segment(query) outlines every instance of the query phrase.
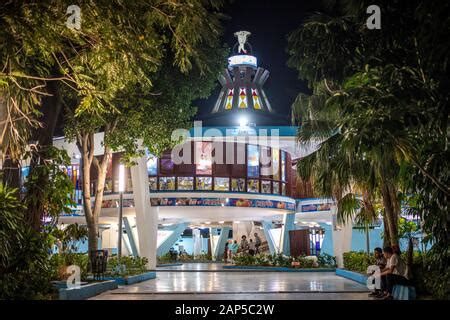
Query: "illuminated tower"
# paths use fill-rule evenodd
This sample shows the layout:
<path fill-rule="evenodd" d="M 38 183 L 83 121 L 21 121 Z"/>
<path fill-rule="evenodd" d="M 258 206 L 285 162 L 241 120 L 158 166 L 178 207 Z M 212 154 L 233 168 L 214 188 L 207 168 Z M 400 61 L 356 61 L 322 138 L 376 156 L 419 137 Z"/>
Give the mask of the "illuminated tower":
<path fill-rule="evenodd" d="M 264 90 L 263 87 L 269 76 L 269 71 L 261 67 L 258 67 L 257 58 L 252 55 L 252 46 L 247 40 L 251 33 L 247 31 L 240 31 L 235 33 L 238 41 L 233 48 L 233 54 L 228 60 L 228 67 L 220 74 L 218 79 L 222 87 L 221 91 L 207 122 L 214 125 L 221 125 L 225 116 L 228 122 L 233 124 L 242 123 L 244 118 L 249 124 L 253 123 L 259 125 L 277 125 L 281 122 L 286 122 L 285 117 L 280 116 L 273 110 Z"/>

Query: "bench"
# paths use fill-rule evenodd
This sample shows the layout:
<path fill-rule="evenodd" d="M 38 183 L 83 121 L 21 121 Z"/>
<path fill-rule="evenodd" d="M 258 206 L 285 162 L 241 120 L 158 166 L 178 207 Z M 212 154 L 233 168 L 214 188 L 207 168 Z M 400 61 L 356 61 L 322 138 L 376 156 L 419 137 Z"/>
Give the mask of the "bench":
<path fill-rule="evenodd" d="M 416 291 L 414 286 L 394 285 L 392 295 L 395 300 L 415 300 L 416 298 Z"/>

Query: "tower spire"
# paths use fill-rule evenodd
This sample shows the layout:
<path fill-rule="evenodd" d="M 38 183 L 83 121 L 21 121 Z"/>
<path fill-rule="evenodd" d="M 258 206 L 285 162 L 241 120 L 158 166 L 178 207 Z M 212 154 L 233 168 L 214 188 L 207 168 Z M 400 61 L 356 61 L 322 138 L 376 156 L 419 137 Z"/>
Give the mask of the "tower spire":
<path fill-rule="evenodd" d="M 234 33 L 237 39 L 237 43 L 233 46 L 233 55 L 228 58 L 228 68 L 222 72 L 219 78 L 222 88 L 212 112 L 215 113 L 223 111 L 238 110 L 243 110 L 265 112 L 272 112 L 272 109 L 264 91 L 263 86 L 269 76 L 269 71 L 257 66 L 257 58 L 252 55 L 252 47 L 248 40 L 251 33 L 248 31 L 239 31 Z"/>

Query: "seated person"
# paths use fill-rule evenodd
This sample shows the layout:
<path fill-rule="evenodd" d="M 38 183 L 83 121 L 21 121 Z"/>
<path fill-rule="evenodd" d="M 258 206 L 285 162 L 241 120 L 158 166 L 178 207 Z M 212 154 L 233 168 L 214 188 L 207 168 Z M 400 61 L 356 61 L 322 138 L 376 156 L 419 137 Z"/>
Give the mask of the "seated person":
<path fill-rule="evenodd" d="M 380 299 L 387 300 L 393 299 L 392 294 L 393 289 L 394 285 L 410 285 L 408 278 L 407 269 L 406 265 L 401 259 L 397 253 L 395 253 L 391 247 L 385 247 L 383 250 L 383 254 L 387 260 L 386 266 L 380 274 L 381 280 L 381 286 L 382 292 L 376 297 Z"/>
<path fill-rule="evenodd" d="M 380 272 L 385 268 L 386 264 L 386 260 L 384 256 L 381 248 L 378 247 L 374 249 L 374 256 L 376 260 L 376 267 L 377 265 L 380 269 Z M 375 289 L 371 294 L 370 292 L 369 296 L 378 296 L 381 292 L 381 290 L 377 288 L 375 288 Z"/>

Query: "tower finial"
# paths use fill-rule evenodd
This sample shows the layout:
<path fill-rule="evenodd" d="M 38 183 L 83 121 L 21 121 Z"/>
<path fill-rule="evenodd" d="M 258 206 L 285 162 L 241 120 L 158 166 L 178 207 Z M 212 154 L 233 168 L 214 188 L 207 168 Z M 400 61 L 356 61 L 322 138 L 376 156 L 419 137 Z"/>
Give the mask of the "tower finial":
<path fill-rule="evenodd" d="M 245 48 L 245 45 L 247 41 L 248 36 L 252 35 L 251 34 L 250 32 L 246 31 L 239 31 L 233 34 L 238 38 L 239 45 L 238 49 L 238 53 L 244 52 L 246 55 L 247 51 Z"/>

